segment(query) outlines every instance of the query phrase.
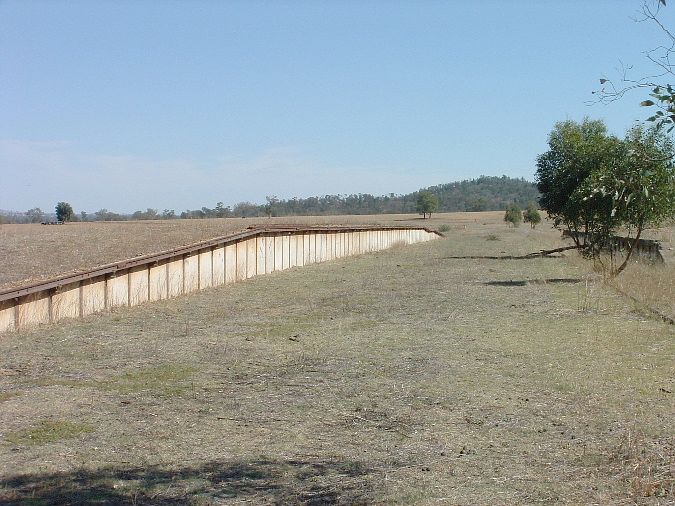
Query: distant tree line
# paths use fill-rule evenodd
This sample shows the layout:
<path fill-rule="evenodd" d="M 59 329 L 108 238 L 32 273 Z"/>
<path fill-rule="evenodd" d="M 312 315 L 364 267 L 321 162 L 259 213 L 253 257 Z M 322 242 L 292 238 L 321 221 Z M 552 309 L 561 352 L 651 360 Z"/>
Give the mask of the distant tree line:
<path fill-rule="evenodd" d="M 77 214 L 70 208 L 70 221 L 103 221 L 189 219 L 240 217 L 330 215 L 354 214 L 359 215 L 428 212 L 481 211 L 504 210 L 513 203 L 523 208 L 539 199 L 539 193 L 535 184 L 520 178 L 482 176 L 476 179 L 433 186 L 407 194 L 399 195 L 392 193 L 380 196 L 368 194 L 330 195 L 304 198 L 280 199 L 275 196 L 267 196 L 265 205 L 248 202 L 240 202 L 231 207 L 218 202 L 214 208 L 203 207 L 178 213 L 171 209 L 160 210 L 149 208 L 129 214 L 121 214 L 102 209 L 92 213 L 81 212 Z M 53 216 L 42 212 L 38 207 L 23 213 L 0 212 L 3 222 L 16 223 L 40 222 Z M 420 197 L 427 202 L 438 202 L 430 208 L 420 205 Z"/>

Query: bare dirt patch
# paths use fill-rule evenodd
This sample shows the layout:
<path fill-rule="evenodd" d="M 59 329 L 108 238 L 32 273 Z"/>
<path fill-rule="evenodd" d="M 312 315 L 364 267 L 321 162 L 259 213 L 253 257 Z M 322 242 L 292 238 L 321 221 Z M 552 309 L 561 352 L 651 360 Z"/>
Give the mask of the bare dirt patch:
<path fill-rule="evenodd" d="M 663 504 L 672 500 L 672 438 L 675 329 L 635 311 L 634 305 L 566 258 L 506 262 L 494 259 L 446 259 L 452 256 L 521 255 L 545 247 L 555 240 L 548 231 L 477 225 L 448 232 L 448 239 L 276 273 L 183 297 L 0 337 L 0 372 L 0 393 L 7 394 L 0 406 L 0 501 L 8 504 L 64 502 L 211 503 L 345 504 L 349 503 L 494 504 L 566 503 Z M 13 442 L 10 437 L 47 421 L 87 424 L 93 431 L 36 445 Z M 494 281 L 578 279 L 582 282 L 536 282 L 502 286 Z"/>

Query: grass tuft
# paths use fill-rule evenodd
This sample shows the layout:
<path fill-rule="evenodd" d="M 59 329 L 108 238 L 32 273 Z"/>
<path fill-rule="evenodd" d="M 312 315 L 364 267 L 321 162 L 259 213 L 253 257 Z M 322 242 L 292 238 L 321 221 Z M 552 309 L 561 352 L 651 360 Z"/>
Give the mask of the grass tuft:
<path fill-rule="evenodd" d="M 14 444 L 33 445 L 38 445 L 77 437 L 82 434 L 93 432 L 93 427 L 86 424 L 79 424 L 66 421 L 57 421 L 45 420 L 30 428 L 11 433 L 6 436 L 6 440 Z"/>

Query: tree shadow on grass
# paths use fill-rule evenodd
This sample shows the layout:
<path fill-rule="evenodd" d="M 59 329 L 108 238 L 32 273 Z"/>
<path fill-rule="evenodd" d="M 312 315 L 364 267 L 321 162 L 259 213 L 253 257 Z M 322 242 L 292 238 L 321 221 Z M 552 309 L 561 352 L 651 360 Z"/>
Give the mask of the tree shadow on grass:
<path fill-rule="evenodd" d="M 566 258 L 562 255 L 554 255 L 532 256 L 523 256 L 503 255 L 499 256 L 475 255 L 467 255 L 463 256 L 450 256 L 440 257 L 444 260 L 463 259 L 477 259 L 500 260 L 526 260 L 557 259 Z"/>
<path fill-rule="evenodd" d="M 261 459 L 249 461 L 213 461 L 196 466 L 172 468 L 165 466 L 129 467 L 107 467 L 93 470 L 81 469 L 69 472 L 22 474 L 0 479 L 0 504 L 15 505 L 153 504 L 165 505 L 184 504 L 192 499 L 200 499 L 206 502 L 220 502 L 230 500 L 270 504 L 295 504 L 316 505 L 339 504 L 365 504 L 373 501 L 375 497 L 370 477 L 376 471 L 357 461 L 307 460 L 290 460 L 280 461 Z"/>
<path fill-rule="evenodd" d="M 583 280 L 579 278 L 549 278 L 547 279 L 511 280 L 499 281 L 488 281 L 483 283 L 484 285 L 491 286 L 513 287 L 514 286 L 525 286 L 531 284 L 574 284 L 582 282 Z"/>

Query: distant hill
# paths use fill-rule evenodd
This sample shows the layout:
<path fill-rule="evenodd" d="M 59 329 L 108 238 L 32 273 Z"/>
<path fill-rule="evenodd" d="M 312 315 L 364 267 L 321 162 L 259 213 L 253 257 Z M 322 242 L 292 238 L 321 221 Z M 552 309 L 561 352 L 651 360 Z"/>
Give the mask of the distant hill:
<path fill-rule="evenodd" d="M 302 215 L 373 214 L 400 213 L 416 213 L 416 202 L 419 191 L 430 191 L 439 198 L 439 212 L 504 210 L 510 204 L 515 202 L 524 209 L 530 202 L 538 203 L 539 193 L 535 184 L 524 179 L 516 179 L 505 176 L 482 176 L 476 179 L 437 185 L 404 195 L 391 194 L 382 196 L 375 196 L 368 194 L 338 195 L 274 201 L 262 206 L 245 203 L 235 205 L 231 213 L 235 216 L 252 216 L 270 214 L 275 216 Z"/>
<path fill-rule="evenodd" d="M 482 176 L 476 179 L 439 185 L 424 189 L 435 193 L 439 200 L 439 210 L 447 212 L 460 211 L 479 211 L 504 210 L 510 203 L 517 203 L 522 209 L 530 203 L 538 203 L 539 193 L 535 184 L 524 179 L 516 179 L 505 176 L 498 177 L 490 176 Z"/>
<path fill-rule="evenodd" d="M 75 218 L 90 221 L 103 220 L 107 221 L 157 219 L 232 217 L 324 215 L 358 214 L 388 214 L 415 213 L 418 191 L 430 191 L 439 198 L 439 212 L 504 210 L 512 202 L 523 208 L 532 202 L 538 202 L 539 194 L 535 184 L 524 179 L 516 179 L 505 176 L 482 176 L 476 179 L 437 185 L 404 195 L 391 194 L 380 196 L 365 194 L 337 195 L 279 200 L 269 196 L 267 204 L 258 204 L 247 202 L 240 202 L 232 207 L 226 206 L 221 202 L 213 209 L 206 207 L 196 210 L 187 210 L 177 215 L 172 209 L 160 212 L 156 209 L 149 209 L 128 215 L 119 214 L 103 209 L 88 215 L 84 214 Z M 42 221 L 43 217 L 53 213 L 44 213 L 36 208 L 26 212 L 0 211 L 0 222 L 14 223 Z"/>

